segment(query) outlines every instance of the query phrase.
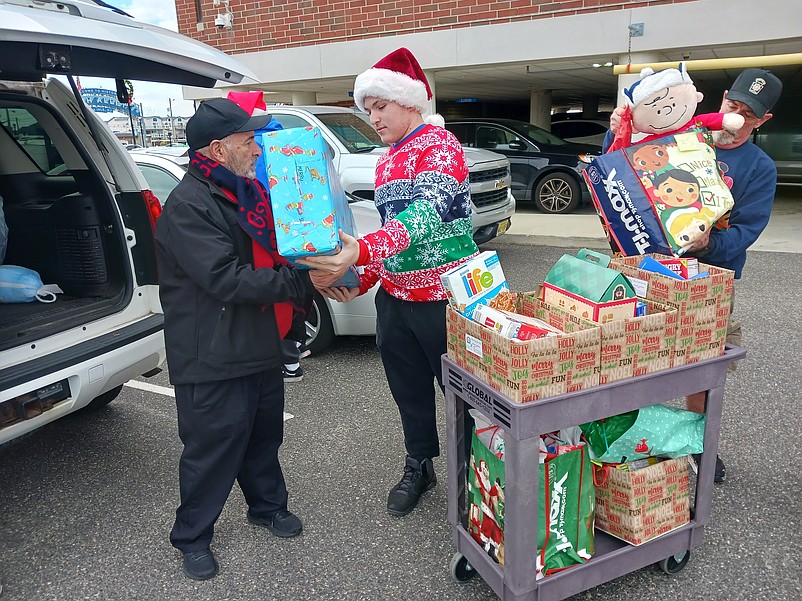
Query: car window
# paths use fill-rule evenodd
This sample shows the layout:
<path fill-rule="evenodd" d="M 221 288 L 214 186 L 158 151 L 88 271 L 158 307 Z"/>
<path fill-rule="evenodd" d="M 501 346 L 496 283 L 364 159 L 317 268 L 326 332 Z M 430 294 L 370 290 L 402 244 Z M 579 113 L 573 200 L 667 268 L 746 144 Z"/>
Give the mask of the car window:
<path fill-rule="evenodd" d="M 601 124 L 590 122 L 576 122 L 569 121 L 565 122 L 552 124 L 552 132 L 558 136 L 564 138 L 582 137 L 606 133 L 607 128 Z"/>
<path fill-rule="evenodd" d="M 536 144 L 542 144 L 559 146 L 568 145 L 568 142 L 550 132 L 529 123 L 520 122 L 510 126 L 510 128 L 525 138 Z"/>
<path fill-rule="evenodd" d="M 176 176 L 166 170 L 156 166 L 147 164 L 138 164 L 151 190 L 161 202 L 163 204 L 171 192 L 179 182 Z"/>
<path fill-rule="evenodd" d="M 509 150 L 509 142 L 518 137 L 509 132 L 496 126 L 479 125 L 476 130 L 476 147 L 484 149 L 498 149 Z"/>
<path fill-rule="evenodd" d="M 26 109 L 18 107 L 4 107 L 0 112 L 0 124 L 13 138 L 43 173 L 50 175 L 57 175 L 63 173 L 66 169 L 65 163 L 55 146 L 53 142 L 35 116 Z"/>
<path fill-rule="evenodd" d="M 350 152 L 367 152 L 373 149 L 386 146 L 370 124 L 355 114 L 351 113 L 320 113 L 316 115 Z"/>
<path fill-rule="evenodd" d="M 472 137 L 470 137 L 469 130 L 469 125 L 464 123 L 446 123 L 445 126 L 449 131 L 453 133 L 460 143 L 465 146 L 474 147 L 475 143 Z"/>
<path fill-rule="evenodd" d="M 286 129 L 301 127 L 307 127 L 311 125 L 310 123 L 301 117 L 294 115 L 272 113 L 273 118 L 277 120 L 285 130 Z"/>

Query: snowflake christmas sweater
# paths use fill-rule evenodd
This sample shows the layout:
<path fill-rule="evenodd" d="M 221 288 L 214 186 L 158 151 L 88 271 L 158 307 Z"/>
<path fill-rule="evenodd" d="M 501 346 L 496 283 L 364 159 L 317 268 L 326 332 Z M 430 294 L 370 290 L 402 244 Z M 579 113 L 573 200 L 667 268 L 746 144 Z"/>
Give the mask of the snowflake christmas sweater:
<path fill-rule="evenodd" d="M 380 278 L 382 287 L 391 295 L 402 300 L 421 302 L 444 300 L 446 296 L 440 276 L 479 252 L 473 239 L 468 171 L 462 147 L 454 135 L 444 128 L 426 124 L 392 147 L 379 159 L 376 169 L 375 202 L 383 223 L 379 230 L 360 238 L 360 256 L 357 264 L 365 267 L 359 292 L 366 293 Z"/>

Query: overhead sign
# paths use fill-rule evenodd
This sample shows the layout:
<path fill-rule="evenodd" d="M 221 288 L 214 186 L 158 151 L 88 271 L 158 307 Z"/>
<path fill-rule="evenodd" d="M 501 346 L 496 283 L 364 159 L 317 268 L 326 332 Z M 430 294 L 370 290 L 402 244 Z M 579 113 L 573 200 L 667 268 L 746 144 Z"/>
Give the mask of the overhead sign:
<path fill-rule="evenodd" d="M 127 115 L 129 110 L 129 105 L 118 102 L 116 91 L 99 88 L 83 88 L 81 91 L 82 98 L 87 106 L 96 112 L 120 112 Z M 133 102 L 130 106 L 132 117 L 140 117 L 139 105 Z"/>

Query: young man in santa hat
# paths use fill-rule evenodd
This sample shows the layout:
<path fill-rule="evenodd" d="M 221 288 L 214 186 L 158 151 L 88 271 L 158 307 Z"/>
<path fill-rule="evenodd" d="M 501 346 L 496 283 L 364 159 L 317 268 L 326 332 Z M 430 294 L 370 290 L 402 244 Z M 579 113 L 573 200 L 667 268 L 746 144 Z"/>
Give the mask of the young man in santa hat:
<path fill-rule="evenodd" d="M 374 199 L 383 224 L 379 230 L 357 239 L 342 234 L 343 246 L 338 255 L 306 258 L 303 262 L 317 270 L 312 275 L 313 282 L 325 296 L 344 303 L 369 290 L 379 279 L 382 285 L 376 296 L 377 320 L 377 341 L 388 382 L 400 413 L 407 455 L 402 480 L 388 492 L 387 510 L 391 515 L 404 516 L 414 509 L 421 495 L 437 484 L 431 459 L 440 455 L 435 412 L 435 377 L 442 390 L 441 355 L 446 352 L 446 294 L 439 276 L 479 253 L 473 240 L 468 170 L 460 142 L 443 127 L 439 114 L 423 119 L 430 109 L 431 91 L 419 63 L 408 49 L 401 47 L 355 78 L 354 93 L 355 104 L 370 116 L 370 123 L 390 149 L 377 161 Z M 359 289 L 331 288 L 331 283 L 351 265 L 365 266 Z"/>

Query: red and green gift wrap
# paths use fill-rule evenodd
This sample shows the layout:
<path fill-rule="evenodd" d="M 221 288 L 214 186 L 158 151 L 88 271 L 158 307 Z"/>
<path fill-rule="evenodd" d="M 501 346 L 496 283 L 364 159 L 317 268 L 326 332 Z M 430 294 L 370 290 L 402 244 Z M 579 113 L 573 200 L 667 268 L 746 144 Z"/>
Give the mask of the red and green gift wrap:
<path fill-rule="evenodd" d="M 537 569 L 538 578 L 588 561 L 594 552 L 595 494 L 592 465 L 586 449 L 583 445 L 578 449 L 559 455 L 548 457 L 545 463 L 539 464 L 540 496 L 538 507 L 538 545 Z M 491 452 L 474 433 L 471 453 L 468 488 L 469 513 L 468 528 L 473 538 L 497 563 L 504 564 L 504 504 L 505 470 L 504 461 Z"/>
<path fill-rule="evenodd" d="M 679 255 L 713 227 L 726 227 L 725 215 L 730 211 L 734 203 L 731 193 L 721 174 L 709 134 L 705 128 L 694 128 L 684 133 L 672 135 L 611 152 L 594 159 L 583 174 L 613 250 L 629 256 L 651 253 Z"/>

